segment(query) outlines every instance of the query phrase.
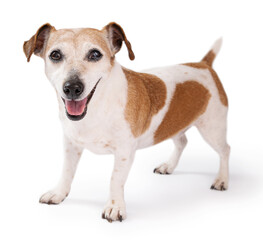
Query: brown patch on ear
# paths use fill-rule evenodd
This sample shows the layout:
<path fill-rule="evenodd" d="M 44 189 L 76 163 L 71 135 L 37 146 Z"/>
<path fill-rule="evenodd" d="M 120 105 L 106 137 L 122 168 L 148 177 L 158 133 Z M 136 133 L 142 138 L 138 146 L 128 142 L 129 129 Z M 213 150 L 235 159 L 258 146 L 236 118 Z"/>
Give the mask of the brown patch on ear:
<path fill-rule="evenodd" d="M 183 64 L 183 65 L 195 68 L 202 69 L 208 69 L 210 72 L 212 76 L 218 90 L 219 95 L 221 103 L 225 106 L 227 107 L 228 105 L 228 99 L 226 93 L 222 84 L 217 74 L 213 69 L 213 68 L 208 65 L 207 64 L 207 63 L 202 61 L 202 62 L 193 63 L 189 63 Z M 209 55 L 208 53 L 207 55 Z"/>
<path fill-rule="evenodd" d="M 130 60 L 134 60 L 135 58 L 135 56 L 132 50 L 131 44 L 130 43 L 126 37 L 125 33 L 121 26 L 114 22 L 111 22 L 102 29 L 102 31 L 106 31 L 107 37 L 108 38 L 110 43 L 111 49 L 115 55 L 121 48 L 123 40 L 124 41 L 128 50 Z"/>
<path fill-rule="evenodd" d="M 127 79 L 128 87 L 128 93 L 126 106 L 125 111 L 125 119 L 129 122 L 131 129 L 132 133 L 134 137 L 138 137 L 146 131 L 150 125 L 152 117 L 159 112 L 160 108 L 161 110 L 165 104 L 166 96 L 166 87 L 164 83 L 161 79 L 154 75 L 143 73 L 139 73 L 123 68 L 123 71 Z"/>
<path fill-rule="evenodd" d="M 31 37 L 30 40 L 24 42 L 23 49 L 24 52 L 27 58 L 28 63 L 33 53 L 37 55 L 41 55 L 42 51 L 47 40 L 49 36 L 51 30 L 55 30 L 55 28 L 49 24 L 47 23 L 40 27 L 36 33 L 36 34 Z"/>
<path fill-rule="evenodd" d="M 173 136 L 181 131 L 187 127 L 203 113 L 204 113 L 208 104 L 211 95 L 205 87 L 199 83 L 195 81 L 189 81 L 177 84 L 175 91 L 170 103 L 169 108 L 164 118 L 156 131 L 154 135 L 154 143 L 156 144 Z"/>

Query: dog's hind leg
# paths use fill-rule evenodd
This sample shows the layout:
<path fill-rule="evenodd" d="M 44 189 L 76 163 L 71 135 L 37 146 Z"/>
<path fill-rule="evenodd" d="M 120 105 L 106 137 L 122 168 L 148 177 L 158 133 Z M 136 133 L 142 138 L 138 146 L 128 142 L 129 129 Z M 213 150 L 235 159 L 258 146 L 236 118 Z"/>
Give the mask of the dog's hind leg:
<path fill-rule="evenodd" d="M 219 155 L 220 159 L 220 166 L 218 174 L 214 182 L 210 188 L 213 189 L 222 191 L 228 189 L 229 169 L 228 165 L 230 152 L 230 147 L 227 143 L 226 136 L 226 117 L 227 111 L 219 111 L 215 114 L 211 114 L 203 118 L 200 122 L 196 124 L 196 126 L 204 139 Z"/>
<path fill-rule="evenodd" d="M 57 186 L 52 190 L 46 193 L 41 196 L 39 201 L 40 203 L 53 204 L 58 204 L 64 200 L 66 198 L 70 191 L 72 181 L 74 177 L 77 166 L 80 158 L 83 151 L 83 148 L 80 147 L 71 142 L 68 138 L 64 137 L 64 164 L 61 178 Z"/>
<path fill-rule="evenodd" d="M 169 160 L 158 167 L 154 169 L 154 173 L 165 174 L 170 174 L 173 172 L 177 165 L 179 161 L 181 155 L 187 143 L 187 139 L 184 133 L 183 133 L 172 138 L 173 141 L 175 145 L 175 148 Z"/>

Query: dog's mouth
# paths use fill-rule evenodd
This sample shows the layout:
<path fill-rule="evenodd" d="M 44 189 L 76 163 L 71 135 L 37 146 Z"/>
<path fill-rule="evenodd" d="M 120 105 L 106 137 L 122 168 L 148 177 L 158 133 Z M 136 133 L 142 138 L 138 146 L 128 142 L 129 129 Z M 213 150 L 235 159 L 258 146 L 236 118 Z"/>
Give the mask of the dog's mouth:
<path fill-rule="evenodd" d="M 66 114 L 69 119 L 73 121 L 77 121 L 83 119 L 85 116 L 87 112 L 87 107 L 89 103 L 95 92 L 97 86 L 101 78 L 100 78 L 95 85 L 91 91 L 88 95 L 88 96 L 81 100 L 66 99 L 62 98 L 63 101 L 65 105 L 66 110 Z"/>

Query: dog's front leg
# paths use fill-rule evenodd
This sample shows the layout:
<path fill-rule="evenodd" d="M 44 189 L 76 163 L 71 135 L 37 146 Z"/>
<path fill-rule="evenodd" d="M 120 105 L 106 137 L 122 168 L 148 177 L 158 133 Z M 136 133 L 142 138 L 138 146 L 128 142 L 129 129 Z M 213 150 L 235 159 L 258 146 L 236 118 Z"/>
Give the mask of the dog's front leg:
<path fill-rule="evenodd" d="M 115 159 L 114 168 L 112 174 L 110 186 L 110 196 L 108 201 L 102 214 L 102 218 L 106 219 L 110 222 L 115 221 L 121 221 L 126 218 L 126 210 L 124 198 L 124 186 L 127 178 L 134 159 L 134 157 L 135 151 L 128 150 L 124 152 L 122 148 L 122 151 L 115 154 Z"/>
<path fill-rule="evenodd" d="M 70 191 L 72 181 L 74 177 L 77 166 L 83 150 L 81 147 L 76 145 L 72 142 L 66 137 L 64 137 L 64 164 L 61 177 L 59 182 L 57 186 L 52 190 L 46 193 L 41 196 L 39 202 L 41 203 L 54 204 L 58 204 L 64 200 L 66 198 Z"/>

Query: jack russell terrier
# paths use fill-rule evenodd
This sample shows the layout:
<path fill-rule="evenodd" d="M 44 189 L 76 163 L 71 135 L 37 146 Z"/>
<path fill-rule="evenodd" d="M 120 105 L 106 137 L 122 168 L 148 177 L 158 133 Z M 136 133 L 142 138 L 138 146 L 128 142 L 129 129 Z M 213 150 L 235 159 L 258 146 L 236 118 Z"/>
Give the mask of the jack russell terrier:
<path fill-rule="evenodd" d="M 44 194 L 40 199 L 40 203 L 58 204 L 66 198 L 70 191 L 71 185 L 81 154 L 85 148 L 97 154 L 114 154 L 115 161 L 111 179 L 109 199 L 101 216 L 110 222 L 115 221 L 121 221 L 126 218 L 126 210 L 124 198 L 124 185 L 133 162 L 136 150 L 157 144 L 169 138 L 173 140 L 175 148 L 169 160 L 153 170 L 157 174 L 172 174 L 187 143 L 185 133 L 190 127 L 195 126 L 207 142 L 220 155 L 220 166 L 218 174 L 210 189 L 225 191 L 228 187 L 228 164 L 230 148 L 226 140 L 228 101 L 223 86 L 211 65 L 221 46 L 221 39 L 216 41 L 211 49 L 200 62 L 183 64 L 153 69 L 141 73 L 133 71 L 121 66 L 115 59 L 115 55 L 121 48 L 123 41 L 126 45 L 131 61 L 135 58 L 132 48 L 121 26 L 113 22 L 107 25 L 101 30 L 89 28 L 77 29 L 65 29 L 57 30 L 49 24 L 42 25 L 29 40 L 24 42 L 23 49 L 28 61 L 33 53 L 43 58 L 45 63 L 45 73 L 56 91 L 58 97 L 60 118 L 64 132 L 64 164 L 62 176 L 57 186 L 52 190 Z"/>

